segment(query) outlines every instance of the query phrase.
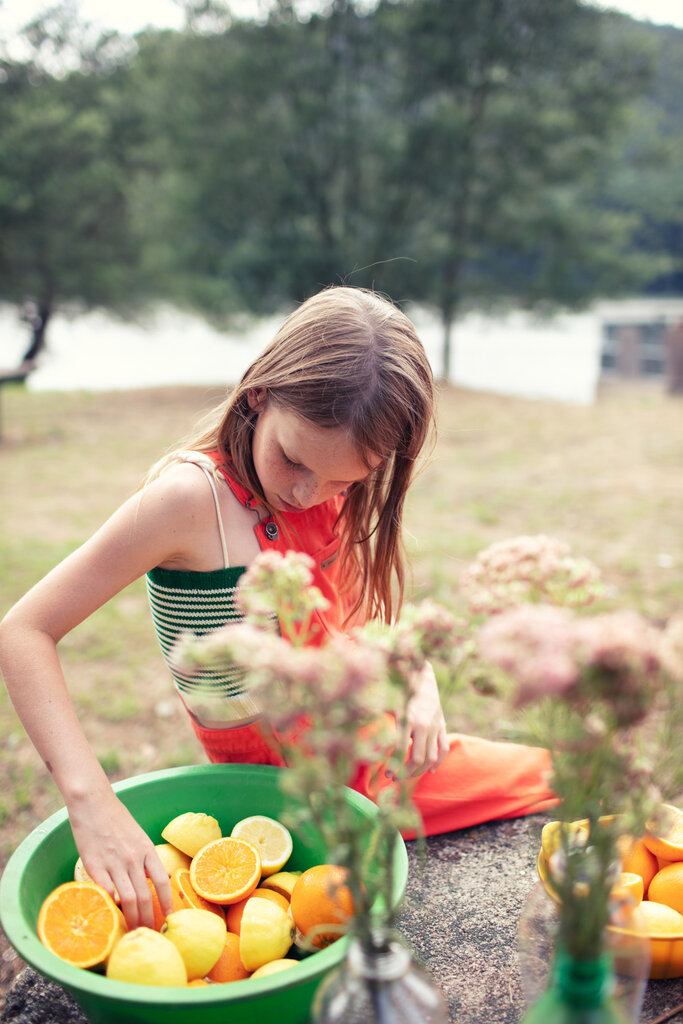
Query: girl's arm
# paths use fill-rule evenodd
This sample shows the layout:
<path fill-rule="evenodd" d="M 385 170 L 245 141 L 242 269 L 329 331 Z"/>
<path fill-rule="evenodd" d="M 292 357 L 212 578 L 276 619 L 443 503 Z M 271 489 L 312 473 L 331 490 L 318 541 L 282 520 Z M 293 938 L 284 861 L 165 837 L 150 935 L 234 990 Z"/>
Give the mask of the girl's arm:
<path fill-rule="evenodd" d="M 204 517 L 203 488 L 178 487 L 171 482 L 177 475 L 170 472 L 124 504 L 93 537 L 55 568 L 12 608 L 0 626 L 0 665 L 9 694 L 21 721 L 63 796 L 77 847 L 89 875 L 111 893 L 116 887 L 129 927 L 153 923 L 152 899 L 145 875 L 154 883 L 165 913 L 171 910 L 170 883 L 151 841 L 116 796 L 90 746 L 70 701 L 56 646 L 65 635 L 109 599 L 157 564 L 185 556 L 193 548 Z"/>
<path fill-rule="evenodd" d="M 441 706 L 437 682 L 431 665 L 427 664 L 422 671 L 411 680 L 412 695 L 407 705 L 406 725 L 403 738 L 403 744 L 407 754 L 406 769 L 409 777 L 418 777 L 428 770 L 434 772 L 447 755 L 449 748 L 445 721 Z"/>

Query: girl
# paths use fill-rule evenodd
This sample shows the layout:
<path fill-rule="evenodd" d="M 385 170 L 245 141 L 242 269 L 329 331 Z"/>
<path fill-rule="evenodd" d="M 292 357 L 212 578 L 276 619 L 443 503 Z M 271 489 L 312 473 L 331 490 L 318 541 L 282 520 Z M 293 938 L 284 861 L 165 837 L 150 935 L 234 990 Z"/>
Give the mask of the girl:
<path fill-rule="evenodd" d="M 288 318 L 270 346 L 257 358 L 207 428 L 151 470 L 142 490 L 122 505 L 99 531 L 31 590 L 9 613 L 0 628 L 0 666 L 17 712 L 64 798 L 77 847 L 89 874 L 110 892 L 116 887 L 129 926 L 153 923 L 152 903 L 146 876 L 155 884 L 164 912 L 171 911 L 170 883 L 151 842 L 116 797 L 75 716 L 55 648 L 61 638 L 132 581 L 146 573 L 154 622 L 165 656 L 182 630 L 204 633 L 237 616 L 234 603 L 236 581 L 261 549 L 302 550 L 311 555 L 316 563 L 315 582 L 331 604 L 316 620 L 317 643 L 328 633 L 373 616 L 392 621 L 403 599 L 404 571 L 401 528 L 404 499 L 420 455 L 433 431 L 435 398 L 431 370 L 412 323 L 391 303 L 363 290 L 335 286 L 306 301 Z M 552 797 L 543 778 L 548 767 L 546 752 L 447 734 L 433 672 L 427 670 L 414 680 L 404 740 L 408 771 L 415 780 L 414 798 L 429 834 L 542 809 Z M 209 760 L 282 764 L 264 718 L 236 678 L 184 677 L 174 668 L 174 681 Z M 361 772 L 353 785 L 367 793 L 367 777 Z"/>

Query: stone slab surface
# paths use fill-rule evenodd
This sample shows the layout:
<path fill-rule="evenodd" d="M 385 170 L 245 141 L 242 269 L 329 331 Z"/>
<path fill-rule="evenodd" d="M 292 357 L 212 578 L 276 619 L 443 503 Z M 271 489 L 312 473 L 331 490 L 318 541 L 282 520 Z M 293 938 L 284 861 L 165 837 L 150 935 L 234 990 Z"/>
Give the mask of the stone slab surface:
<path fill-rule="evenodd" d="M 518 1024 L 525 1008 L 517 951 L 517 923 L 527 897 L 537 879 L 535 864 L 544 817 L 538 816 L 488 824 L 428 839 L 423 864 L 417 843 L 409 842 L 410 878 L 398 927 L 445 995 L 452 1024 Z M 58 986 L 42 978 L 29 968 L 19 975 L 7 995 L 0 1021 L 6 1024 L 88 1024 L 73 999 Z M 640 1024 L 652 1024 L 683 1002 L 683 978 L 666 981 L 652 981 L 647 985 Z M 683 1023 L 683 1004 L 676 1020 Z"/>

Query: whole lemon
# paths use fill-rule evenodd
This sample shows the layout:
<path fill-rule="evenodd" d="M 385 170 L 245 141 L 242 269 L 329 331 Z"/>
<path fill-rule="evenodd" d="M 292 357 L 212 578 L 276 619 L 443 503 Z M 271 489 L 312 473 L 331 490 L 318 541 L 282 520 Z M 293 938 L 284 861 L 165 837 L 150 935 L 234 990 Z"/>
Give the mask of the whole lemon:
<path fill-rule="evenodd" d="M 187 972 L 182 957 L 174 944 L 158 932 L 146 927 L 138 927 L 122 936 L 114 948 L 107 963 L 106 976 L 110 979 L 143 985 L 166 986 L 178 987 L 187 985 Z"/>
<path fill-rule="evenodd" d="M 293 937 L 293 922 L 290 914 L 277 903 L 258 897 L 250 897 L 245 906 L 241 922 L 239 948 L 240 957 L 246 970 L 251 972 L 273 960 L 284 958 L 291 946 Z"/>
<path fill-rule="evenodd" d="M 168 916 L 162 929 L 162 934 L 174 944 L 183 959 L 189 980 L 204 977 L 216 963 L 220 956 L 226 943 L 227 931 L 224 920 L 210 911 L 196 908 L 183 908 L 173 912 Z"/>

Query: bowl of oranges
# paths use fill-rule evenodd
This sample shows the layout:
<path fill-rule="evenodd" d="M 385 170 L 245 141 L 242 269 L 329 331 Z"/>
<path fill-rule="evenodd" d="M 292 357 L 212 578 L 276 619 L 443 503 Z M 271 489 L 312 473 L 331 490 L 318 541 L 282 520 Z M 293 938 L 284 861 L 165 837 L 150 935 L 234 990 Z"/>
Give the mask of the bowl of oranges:
<path fill-rule="evenodd" d="M 614 888 L 627 893 L 638 906 L 640 926 L 645 928 L 650 944 L 651 959 L 650 979 L 669 979 L 683 977 L 683 810 L 665 803 L 659 821 L 650 823 L 642 837 L 623 836 L 620 842 L 621 874 Z M 560 821 L 547 822 L 543 829 L 537 865 L 539 876 L 546 890 L 552 898 L 557 899 L 552 883 L 548 860 L 559 843 Z M 570 832 L 587 833 L 587 822 L 578 821 L 564 824 Z"/>
<path fill-rule="evenodd" d="M 281 768 L 251 765 L 200 765 L 149 773 L 114 785 L 114 790 L 155 844 L 171 883 L 174 911 L 165 918 L 151 885 L 156 927 L 128 930 L 117 902 L 88 877 L 76 850 L 65 808 L 57 812 L 35 829 L 12 854 L 0 883 L 0 917 L 4 931 L 19 955 L 33 968 L 71 993 L 90 1021 L 100 1024 L 128 1020 L 144 1024 L 217 1024 L 229 1019 L 232 1024 L 250 1024 L 276 1018 L 279 1024 L 304 1024 L 309 1018 L 313 996 L 321 980 L 344 959 L 349 941 L 343 933 L 353 908 L 342 869 L 330 862 L 322 839 L 313 827 L 291 832 L 284 823 L 292 800 L 279 790 Z M 369 800 L 349 789 L 344 793 L 352 814 L 367 821 L 368 841 L 377 809 Z M 399 904 L 407 883 L 408 865 L 404 843 L 396 843 L 393 899 Z"/>

